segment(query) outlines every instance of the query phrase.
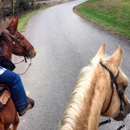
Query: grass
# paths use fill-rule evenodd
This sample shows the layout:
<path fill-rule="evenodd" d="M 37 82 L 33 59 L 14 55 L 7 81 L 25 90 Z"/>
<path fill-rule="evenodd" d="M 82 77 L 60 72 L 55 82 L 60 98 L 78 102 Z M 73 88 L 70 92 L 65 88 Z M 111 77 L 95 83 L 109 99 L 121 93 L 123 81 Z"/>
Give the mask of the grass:
<path fill-rule="evenodd" d="M 85 3 L 79 5 L 74 8 L 74 11 L 86 19 L 87 19 L 103 27 L 108 30 L 109 30 L 114 33 L 125 38 L 130 39 L 130 0 L 91 0 L 84 2 Z"/>

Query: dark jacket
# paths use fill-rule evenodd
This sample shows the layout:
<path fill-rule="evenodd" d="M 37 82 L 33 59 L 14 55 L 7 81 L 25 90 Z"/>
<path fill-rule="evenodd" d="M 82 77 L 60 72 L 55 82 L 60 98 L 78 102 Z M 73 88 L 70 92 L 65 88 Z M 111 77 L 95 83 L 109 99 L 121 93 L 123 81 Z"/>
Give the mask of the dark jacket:
<path fill-rule="evenodd" d="M 3 55 L 0 55 L 0 66 L 1 66 L 12 71 L 15 69 L 15 64 L 14 66 L 13 62 Z"/>

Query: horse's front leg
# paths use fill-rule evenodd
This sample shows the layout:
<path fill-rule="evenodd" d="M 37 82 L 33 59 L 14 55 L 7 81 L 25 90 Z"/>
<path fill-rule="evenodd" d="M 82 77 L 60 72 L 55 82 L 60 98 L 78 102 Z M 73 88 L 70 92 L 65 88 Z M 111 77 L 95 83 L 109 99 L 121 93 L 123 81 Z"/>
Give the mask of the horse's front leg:
<path fill-rule="evenodd" d="M 19 122 L 19 118 L 17 112 L 16 113 L 15 120 L 13 124 L 11 125 L 13 126 L 12 130 L 17 130 L 17 129 Z"/>

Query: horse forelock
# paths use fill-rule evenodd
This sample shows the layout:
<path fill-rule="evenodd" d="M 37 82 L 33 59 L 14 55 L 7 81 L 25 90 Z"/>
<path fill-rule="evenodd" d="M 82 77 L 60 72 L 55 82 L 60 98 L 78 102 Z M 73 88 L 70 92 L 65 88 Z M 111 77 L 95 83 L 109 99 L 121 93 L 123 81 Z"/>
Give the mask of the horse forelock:
<path fill-rule="evenodd" d="M 91 107 L 91 103 L 91 98 L 93 98 L 93 94 L 94 94 L 92 87 L 91 89 L 92 85 L 93 78 L 95 74 L 95 73 L 100 61 L 102 60 L 106 60 L 106 56 L 97 56 L 93 58 L 88 66 L 84 67 L 81 71 L 75 87 L 74 91 L 72 92 L 71 99 L 66 109 L 63 117 L 61 123 L 60 130 L 82 130 L 87 128 L 88 127 L 86 123 L 88 121 L 86 117 L 89 117 L 91 111 L 89 107 Z M 85 104 L 89 104 L 90 106 L 89 106 Z M 86 99 L 90 99 L 90 100 L 86 100 Z M 83 125 L 84 123 L 84 127 Z"/>

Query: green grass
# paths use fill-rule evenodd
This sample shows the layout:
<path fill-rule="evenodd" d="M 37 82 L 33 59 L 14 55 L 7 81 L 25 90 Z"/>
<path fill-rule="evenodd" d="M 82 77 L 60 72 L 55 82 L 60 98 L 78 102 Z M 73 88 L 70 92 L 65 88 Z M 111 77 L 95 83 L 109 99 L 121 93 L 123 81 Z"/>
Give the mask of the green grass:
<path fill-rule="evenodd" d="M 74 10 L 76 12 L 83 17 L 105 28 L 120 36 L 124 37 L 128 39 L 130 39 L 130 0 L 89 0 L 80 5 L 75 7 Z"/>

